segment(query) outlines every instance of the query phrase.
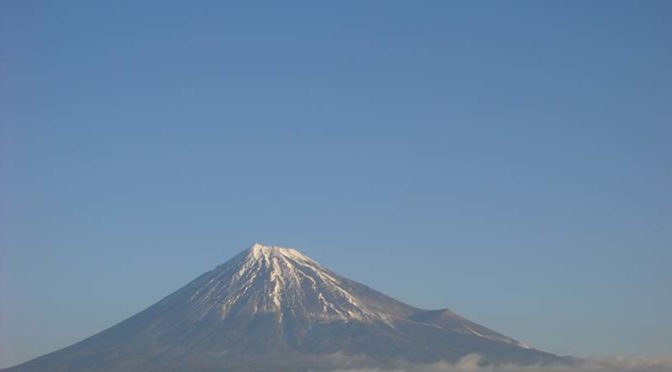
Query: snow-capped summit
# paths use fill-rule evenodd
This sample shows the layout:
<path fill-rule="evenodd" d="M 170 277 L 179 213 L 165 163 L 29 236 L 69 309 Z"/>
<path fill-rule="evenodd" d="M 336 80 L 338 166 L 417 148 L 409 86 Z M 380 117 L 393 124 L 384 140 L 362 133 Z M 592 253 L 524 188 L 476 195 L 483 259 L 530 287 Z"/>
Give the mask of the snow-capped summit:
<path fill-rule="evenodd" d="M 264 245 L 260 243 L 255 243 L 248 249 L 254 258 L 259 258 L 263 256 L 280 255 L 290 257 L 301 257 L 304 259 L 308 259 L 308 258 L 295 249 L 286 247 Z"/>
<path fill-rule="evenodd" d="M 360 301 L 351 294 L 351 290 L 342 279 L 295 249 L 276 246 L 268 246 L 256 243 L 230 261 L 214 270 L 205 282 L 191 283 L 199 288 L 189 296 L 193 311 L 201 317 L 216 314 L 223 318 L 230 315 L 239 315 L 250 316 L 260 313 L 274 314 L 279 323 L 287 317 L 326 321 L 348 320 L 371 321 L 388 319 L 387 315 L 379 309 L 373 308 Z M 191 286 L 181 290 L 191 293 Z"/>
<path fill-rule="evenodd" d="M 206 273 L 142 312 L 94 336 L 71 346 L 7 370 L 13 372 L 72 371 L 271 371 L 284 370 L 299 371 L 367 367 L 398 367 L 400 363 L 434 363 L 440 361 L 456 361 L 470 354 L 480 354 L 485 362 L 529 364 L 572 363 L 571 358 L 563 358 L 531 348 L 525 344 L 470 321 L 449 310 L 424 310 L 405 304 L 361 284 L 338 275 L 293 248 L 255 244 L 225 263 Z"/>

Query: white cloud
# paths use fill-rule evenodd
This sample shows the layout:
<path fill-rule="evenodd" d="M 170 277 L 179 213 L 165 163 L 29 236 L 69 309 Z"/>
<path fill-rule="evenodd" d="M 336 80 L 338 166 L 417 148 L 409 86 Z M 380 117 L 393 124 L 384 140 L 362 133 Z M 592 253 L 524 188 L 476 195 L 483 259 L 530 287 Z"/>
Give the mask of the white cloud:
<path fill-rule="evenodd" d="M 394 369 L 350 369 L 336 370 L 332 372 L 672 372 L 672 357 L 640 358 L 610 357 L 606 358 L 590 358 L 578 366 L 518 366 L 514 365 L 496 366 L 479 366 L 480 357 L 476 355 L 470 355 L 453 364 L 443 362 L 429 365 L 404 365 Z"/>

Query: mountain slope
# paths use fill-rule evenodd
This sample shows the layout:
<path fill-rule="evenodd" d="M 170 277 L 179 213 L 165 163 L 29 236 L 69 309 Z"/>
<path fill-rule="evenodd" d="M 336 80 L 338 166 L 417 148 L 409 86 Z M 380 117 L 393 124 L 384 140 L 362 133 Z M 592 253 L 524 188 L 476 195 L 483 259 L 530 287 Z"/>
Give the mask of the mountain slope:
<path fill-rule="evenodd" d="M 479 354 L 489 363 L 543 364 L 554 363 L 570 363 L 568 359 L 533 349 L 522 343 L 467 320 L 449 310 L 424 310 L 402 303 L 363 285 L 337 275 L 294 249 L 256 245 L 202 276 L 142 312 L 100 333 L 71 346 L 6 370 L 11 372 L 106 371 L 282 371 L 298 371 L 369 366 L 391 367 L 402 361 L 412 363 L 433 363 L 441 360 L 452 362 L 470 354 Z"/>

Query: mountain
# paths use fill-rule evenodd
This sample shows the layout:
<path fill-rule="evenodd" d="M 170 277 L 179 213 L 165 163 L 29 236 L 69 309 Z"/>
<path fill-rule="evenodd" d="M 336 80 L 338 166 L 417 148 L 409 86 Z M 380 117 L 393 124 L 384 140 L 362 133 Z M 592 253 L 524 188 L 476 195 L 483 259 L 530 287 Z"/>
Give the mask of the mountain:
<path fill-rule="evenodd" d="M 548 364 L 570 364 L 572 360 L 534 349 L 523 343 L 470 321 L 449 310 L 423 310 L 400 302 L 361 284 L 338 275 L 294 249 L 255 244 L 222 265 L 204 274 L 147 309 L 104 331 L 73 345 L 5 370 L 11 372 L 201 371 L 302 371 L 375 366 L 386 368 L 412 363 L 454 362 L 470 354 L 482 355 L 483 363 Z"/>

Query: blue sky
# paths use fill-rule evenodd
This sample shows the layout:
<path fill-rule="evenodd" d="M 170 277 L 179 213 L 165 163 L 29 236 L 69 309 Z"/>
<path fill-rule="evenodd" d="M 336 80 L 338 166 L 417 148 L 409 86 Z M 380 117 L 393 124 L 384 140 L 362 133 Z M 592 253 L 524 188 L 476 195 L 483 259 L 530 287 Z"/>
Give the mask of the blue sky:
<path fill-rule="evenodd" d="M 136 313 L 255 242 L 295 247 L 336 271 L 414 305 L 427 308 L 451 308 L 469 318 L 545 350 L 573 355 L 662 355 L 672 350 L 672 145 L 672 3 L 667 1 L 457 2 L 264 2 L 90 1 L 30 2 L 11 0 L 0 3 L 2 232 L 0 258 L 0 366 L 10 365 L 76 342 Z"/>

